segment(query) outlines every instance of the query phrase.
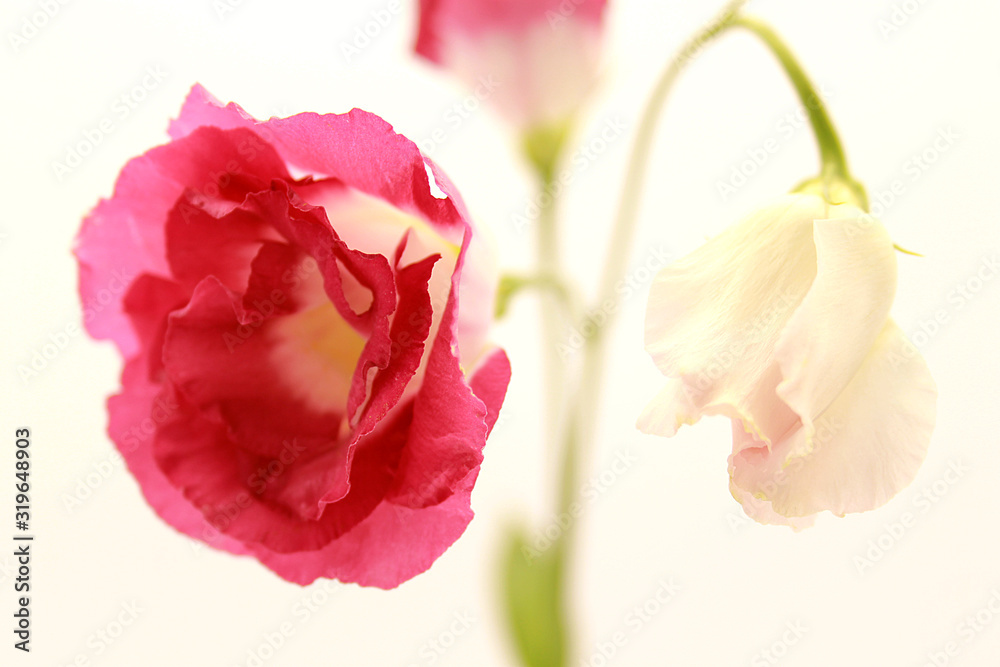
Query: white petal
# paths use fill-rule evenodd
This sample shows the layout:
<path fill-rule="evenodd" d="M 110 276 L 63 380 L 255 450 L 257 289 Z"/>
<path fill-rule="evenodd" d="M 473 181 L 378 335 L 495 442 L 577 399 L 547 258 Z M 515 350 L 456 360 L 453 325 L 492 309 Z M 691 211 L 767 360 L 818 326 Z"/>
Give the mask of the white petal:
<path fill-rule="evenodd" d="M 647 434 L 668 437 L 674 436 L 681 425 L 695 423 L 700 414 L 686 394 L 684 382 L 673 378 L 662 391 L 648 404 L 639 418 L 636 425 L 640 431 Z"/>
<path fill-rule="evenodd" d="M 731 494 L 741 505 L 746 515 L 759 523 L 766 525 L 781 525 L 788 526 L 797 532 L 815 525 L 815 515 L 803 517 L 786 517 L 779 514 L 774 511 L 770 501 L 758 499 L 736 485 L 731 480 L 730 487 Z"/>
<path fill-rule="evenodd" d="M 814 419 L 828 407 L 854 377 L 883 328 L 895 296 L 897 267 L 893 243 L 881 223 L 853 207 L 841 206 L 834 210 L 849 217 L 815 221 L 814 234 L 817 257 L 817 275 L 807 295 L 784 329 L 774 352 L 783 378 L 777 389 L 778 395 L 798 414 L 805 425 L 807 436 L 812 432 Z"/>
<path fill-rule="evenodd" d="M 816 273 L 816 255 L 813 237 L 814 219 L 827 217 L 828 207 L 817 195 L 788 195 L 729 228 L 686 257 L 661 271 L 651 288 L 646 319 L 646 348 L 663 374 L 683 380 L 684 394 L 693 406 L 695 421 L 700 414 L 742 414 L 763 437 L 773 441 L 796 423 L 799 417 L 774 393 L 781 376 L 773 354 L 783 328 L 808 291 Z"/>
<path fill-rule="evenodd" d="M 787 517 L 805 516 L 827 510 L 839 515 L 870 510 L 882 505 L 912 481 L 925 456 L 935 421 L 937 389 L 923 358 L 892 320 L 888 320 L 854 377 L 835 400 L 816 420 L 812 451 L 803 457 L 791 453 L 803 450 L 806 437 L 805 428 L 800 428 L 767 451 L 766 447 L 748 448 L 733 454 L 731 466 L 733 480 L 736 485 L 758 498 L 770 501 L 775 512 Z"/>

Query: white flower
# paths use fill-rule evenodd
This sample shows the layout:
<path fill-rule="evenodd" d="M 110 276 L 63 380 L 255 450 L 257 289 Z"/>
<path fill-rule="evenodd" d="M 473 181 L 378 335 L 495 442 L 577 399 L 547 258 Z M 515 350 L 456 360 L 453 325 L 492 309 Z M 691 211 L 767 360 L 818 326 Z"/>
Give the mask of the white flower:
<path fill-rule="evenodd" d="M 733 449 L 729 462 L 732 494 L 756 521 L 804 527 L 812 524 L 813 515 L 826 509 L 838 515 L 878 508 L 912 481 L 926 454 L 935 419 L 936 386 L 923 359 L 889 315 L 896 288 L 896 254 L 883 224 L 852 205 L 831 205 L 812 193 L 784 196 L 718 235 L 694 252 L 661 271 L 651 289 L 646 318 L 646 349 L 670 382 L 642 413 L 637 426 L 646 433 L 668 436 L 705 415 L 724 415 L 733 421 Z"/>

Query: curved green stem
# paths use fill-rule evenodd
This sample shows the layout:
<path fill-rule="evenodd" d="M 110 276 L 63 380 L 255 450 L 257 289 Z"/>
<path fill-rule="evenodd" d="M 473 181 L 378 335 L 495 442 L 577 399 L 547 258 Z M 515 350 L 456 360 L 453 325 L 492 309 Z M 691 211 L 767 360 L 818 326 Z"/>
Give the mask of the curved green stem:
<path fill-rule="evenodd" d="M 774 29 L 759 19 L 741 14 L 733 19 L 731 26 L 744 28 L 759 38 L 778 60 L 793 86 L 807 113 L 820 153 L 820 174 L 817 178 L 805 180 L 795 191 L 814 190 L 829 201 L 851 201 L 867 211 L 868 201 L 864 187 L 851 176 L 842 144 L 819 93 L 791 50 Z"/>
<path fill-rule="evenodd" d="M 602 303 L 609 298 L 615 298 L 614 286 L 624 273 L 636 224 L 638 208 L 649 162 L 656 127 L 666 100 L 680 74 L 701 49 L 733 25 L 741 9 L 748 0 L 731 0 L 714 19 L 685 43 L 660 76 L 642 114 L 626 170 L 623 189 L 612 233 L 609 250 L 602 274 L 597 303 Z M 601 337 L 599 331 L 594 335 Z"/>
<path fill-rule="evenodd" d="M 561 317 L 568 303 L 563 293 L 547 291 L 541 295 L 542 341 L 542 364 L 546 379 L 544 387 L 546 397 L 545 402 L 547 413 L 550 417 L 546 441 L 551 442 L 558 434 L 558 427 L 564 411 L 566 369 L 558 354 L 558 347 L 561 335 L 569 318 Z M 556 198 L 550 196 L 547 202 L 541 204 L 541 211 L 537 226 L 537 258 L 536 265 L 540 275 L 561 276 L 556 207 Z M 550 190 L 552 170 L 540 173 L 540 182 L 544 193 Z"/>
<path fill-rule="evenodd" d="M 637 222 L 637 214 L 657 123 L 669 93 L 687 64 L 707 44 L 730 28 L 742 27 L 759 37 L 779 60 L 806 109 L 819 147 L 821 166 L 819 177 L 802 183 L 801 189 L 817 189 L 830 201 L 835 197 L 851 198 L 867 209 L 867 199 L 863 187 L 851 178 L 842 145 L 819 95 L 791 51 L 771 28 L 757 19 L 741 16 L 739 12 L 748 0 L 732 0 L 710 23 L 686 42 L 661 75 L 643 111 L 626 170 L 624 184 L 598 289 L 598 305 L 615 299 L 614 287 L 624 273 Z M 580 471 L 593 440 L 603 372 L 606 330 L 614 318 L 609 312 L 603 326 L 594 328 L 585 341 L 582 370 L 565 414 L 562 463 L 560 470 L 558 509 L 561 516 L 577 517 Z M 569 588 L 567 583 L 575 531 L 571 520 L 556 542 L 551 569 L 552 613 L 557 616 L 551 627 L 559 628 L 560 637 L 571 636 Z M 554 173 L 554 156 L 558 156 L 566 136 L 565 128 L 548 128 L 527 138 L 525 147 L 543 185 L 547 187 Z M 539 276 L 559 276 L 555 215 L 551 206 L 545 206 L 538 228 Z M 555 311 L 543 313 L 546 346 L 550 409 L 553 405 L 551 390 L 562 387 L 563 369 L 553 366 L 558 322 Z M 560 667 L 570 660 L 561 650 L 552 664 Z M 561 417 L 562 410 L 551 410 L 549 414 L 553 421 Z"/>
<path fill-rule="evenodd" d="M 789 48 L 774 29 L 755 17 L 742 15 L 734 18 L 733 25 L 744 28 L 760 38 L 778 60 L 793 86 L 807 113 L 820 150 L 821 173 L 845 176 L 849 173 L 842 145 L 823 103 L 821 96 Z"/>
<path fill-rule="evenodd" d="M 728 4 L 713 21 L 685 44 L 660 77 L 643 112 L 627 168 L 624 187 L 619 205 L 608 255 L 602 275 L 598 304 L 614 296 L 614 285 L 623 273 L 636 224 L 638 207 L 656 126 L 669 93 L 688 61 L 709 42 L 731 28 L 742 27 L 759 37 L 777 58 L 790 80 L 806 110 L 819 147 L 821 167 L 819 178 L 806 180 L 799 188 L 819 186 L 828 199 L 837 196 L 853 198 L 865 210 L 869 207 L 863 186 L 851 177 L 842 144 L 818 92 L 790 49 L 772 28 L 758 19 L 739 14 L 747 0 L 734 0 Z M 833 187 L 846 188 L 846 192 L 831 193 Z"/>
<path fill-rule="evenodd" d="M 537 273 L 524 275 L 508 274 L 501 276 L 497 290 L 497 295 L 494 313 L 494 318 L 498 320 L 505 316 L 514 297 L 525 290 L 534 289 L 548 293 L 558 300 L 567 321 L 571 321 L 576 311 L 576 298 L 571 288 L 558 275 Z"/>
<path fill-rule="evenodd" d="M 686 42 L 661 76 L 643 112 L 627 168 L 624 184 L 607 257 L 600 280 L 598 304 L 615 298 L 614 286 L 623 274 L 636 224 L 638 206 L 657 122 L 667 96 L 683 69 L 704 46 L 731 26 L 739 10 L 749 0 L 733 0 L 704 28 Z M 563 438 L 563 452 L 560 470 L 558 510 L 561 516 L 576 516 L 574 504 L 578 502 L 580 471 L 593 441 L 603 370 L 605 336 L 601 333 L 612 321 L 610 312 L 607 321 L 586 339 L 583 352 L 583 364 L 576 391 L 568 407 Z M 572 638 L 572 621 L 569 617 L 572 609 L 568 583 L 575 533 L 572 521 L 558 539 L 556 579 L 553 583 L 561 599 L 558 606 L 564 617 L 562 625 L 568 637 Z"/>

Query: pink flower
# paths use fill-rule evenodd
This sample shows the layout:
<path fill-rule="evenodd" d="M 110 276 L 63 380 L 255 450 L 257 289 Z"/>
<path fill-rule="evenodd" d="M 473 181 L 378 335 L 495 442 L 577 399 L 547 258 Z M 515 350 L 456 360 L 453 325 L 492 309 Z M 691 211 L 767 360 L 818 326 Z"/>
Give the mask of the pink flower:
<path fill-rule="evenodd" d="M 503 401 L 510 373 L 506 354 L 485 343 L 492 310 L 494 276 L 460 197 L 440 170 L 381 118 L 358 109 L 342 115 L 304 114 L 258 122 L 233 103 L 225 107 L 196 85 L 170 128 L 171 141 L 130 161 L 120 173 L 112 199 L 101 201 L 84 222 L 76 247 L 83 304 L 101 301 L 103 308 L 87 310 L 86 327 L 95 338 L 111 338 L 125 358 L 121 393 L 109 399 L 109 431 L 152 508 L 174 528 L 228 552 L 252 555 L 285 579 L 302 584 L 324 577 L 390 589 L 424 571 L 460 536 L 471 519 L 470 496 L 482 458 L 481 451 Z"/>
<path fill-rule="evenodd" d="M 487 97 L 514 125 L 529 129 L 545 125 L 560 125 L 571 116 L 591 89 L 598 70 L 603 16 L 607 0 L 421 0 L 416 52 L 455 74 L 480 97 Z"/>
<path fill-rule="evenodd" d="M 729 461 L 732 495 L 757 522 L 811 526 L 814 514 L 826 510 L 838 515 L 869 510 L 883 505 L 913 479 L 926 454 L 935 419 L 936 387 L 923 359 L 889 315 L 896 288 L 896 253 L 883 224 L 851 205 L 829 205 L 816 195 L 798 194 L 782 198 L 720 234 L 694 252 L 660 272 L 651 290 L 646 321 L 646 348 L 662 372 L 673 379 L 638 420 L 642 431 L 667 436 L 707 415 L 724 415 L 733 421 L 733 451 Z"/>

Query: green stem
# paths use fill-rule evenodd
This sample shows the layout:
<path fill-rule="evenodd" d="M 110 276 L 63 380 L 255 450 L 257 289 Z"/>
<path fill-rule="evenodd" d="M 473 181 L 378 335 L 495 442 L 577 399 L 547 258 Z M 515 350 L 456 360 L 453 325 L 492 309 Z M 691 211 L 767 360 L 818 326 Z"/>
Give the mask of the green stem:
<path fill-rule="evenodd" d="M 778 59 L 807 110 L 820 152 L 821 172 L 820 178 L 804 182 L 803 187 L 819 182 L 828 194 L 832 184 L 846 186 L 849 194 L 867 210 L 867 197 L 862 186 L 851 177 L 841 142 L 819 94 L 791 51 L 774 30 L 758 19 L 741 15 L 740 10 L 748 0 L 732 0 L 709 25 L 688 41 L 663 72 L 643 112 L 627 168 L 624 185 L 601 282 L 597 304 L 614 298 L 614 286 L 623 274 L 637 221 L 637 214 L 656 127 L 669 93 L 686 65 L 703 47 L 730 28 L 742 27 L 759 37 Z M 593 335 L 599 340 L 607 323 Z M 594 354 L 602 354 L 599 344 Z"/>
<path fill-rule="evenodd" d="M 534 274 L 528 275 L 506 274 L 501 277 L 497 291 L 497 297 L 494 316 L 497 321 L 505 316 L 513 298 L 525 289 L 534 289 L 549 293 L 559 301 L 567 321 L 572 319 L 576 311 L 576 298 L 570 288 L 559 276 L 548 274 Z"/>
<path fill-rule="evenodd" d="M 624 273 L 637 222 L 637 214 L 657 124 L 668 96 L 682 71 L 705 46 L 733 26 L 742 7 L 749 0 L 732 0 L 708 24 L 685 43 L 660 76 L 642 114 L 626 170 L 623 189 L 612 231 L 609 249 L 599 285 L 597 303 L 601 304 L 608 300 L 616 300 L 615 285 Z M 580 385 L 580 392 L 575 402 L 578 417 L 587 423 L 593 423 L 594 410 L 589 407 L 596 404 L 598 389 L 603 373 L 604 333 L 614 318 L 610 312 L 603 327 L 596 327 L 585 348 L 584 365 Z M 580 428 L 579 432 L 589 440 L 594 428 Z M 577 456 L 566 455 L 566 460 L 576 460 Z"/>
<path fill-rule="evenodd" d="M 542 363 L 545 375 L 546 413 L 549 417 L 546 442 L 551 442 L 558 437 L 557 429 L 563 413 L 565 390 L 565 367 L 558 355 L 558 346 L 566 320 L 560 316 L 567 303 L 560 295 L 547 291 L 541 294 L 543 355 Z M 540 275 L 561 276 L 556 208 L 556 197 L 543 198 L 537 229 L 537 270 Z M 540 181 L 544 193 L 550 190 L 552 169 L 545 172 L 540 171 Z"/>
<path fill-rule="evenodd" d="M 762 39 L 782 65 L 806 108 L 820 151 L 821 177 L 806 182 L 803 187 L 820 186 L 829 200 L 834 186 L 847 188 L 846 192 L 868 207 L 863 188 L 850 177 L 842 145 L 819 95 L 791 52 L 772 29 L 756 19 L 741 16 L 739 12 L 748 0 L 731 0 L 713 21 L 687 41 L 661 75 L 643 111 L 626 171 L 623 189 L 598 290 L 598 305 L 615 299 L 614 286 L 624 273 L 637 222 L 637 214 L 657 123 L 669 93 L 685 67 L 704 46 L 732 27 L 743 27 Z M 596 327 L 585 343 L 582 371 L 566 413 L 558 505 L 560 514 L 575 516 L 574 503 L 578 502 L 580 470 L 594 439 L 608 328 L 614 317 L 610 313 L 602 327 Z M 572 637 L 568 580 L 575 532 L 571 521 L 557 542 L 554 589 L 560 599 L 559 610 L 567 636 Z M 558 275 L 557 242 L 554 213 L 551 205 L 544 208 L 538 231 L 539 275 Z M 557 152 L 551 146 L 561 146 L 565 134 L 555 131 L 541 134 L 529 143 L 535 150 L 529 152 L 545 186 L 550 185 L 554 163 L 544 158 Z M 549 355 L 555 357 L 555 313 L 546 312 L 543 322 Z M 549 366 L 549 388 L 557 387 L 563 376 L 562 369 Z M 559 410 L 548 412 L 551 419 L 559 418 Z"/>
<path fill-rule="evenodd" d="M 686 42 L 661 76 L 643 112 L 628 165 L 609 250 L 600 281 L 598 304 L 616 298 L 614 286 L 623 274 L 636 224 L 638 206 L 657 122 L 668 94 L 679 75 L 700 49 L 731 26 L 738 12 L 748 0 L 733 0 L 703 29 Z M 567 411 L 559 485 L 559 513 L 565 516 L 574 516 L 573 505 L 578 502 L 580 471 L 584 464 L 583 458 L 593 444 L 604 362 L 605 338 L 602 332 L 611 322 L 612 316 L 608 313 L 608 320 L 586 339 L 583 354 L 583 365 L 575 393 Z M 572 641 L 571 602 L 568 582 L 575 535 L 574 525 L 572 521 L 560 536 L 558 546 L 558 581 L 554 582 L 562 598 L 560 605 L 567 635 Z"/>
<path fill-rule="evenodd" d="M 849 174 L 843 147 L 823 103 L 821 96 L 803 69 L 790 49 L 774 29 L 755 17 L 742 15 L 735 18 L 732 25 L 744 28 L 760 38 L 778 60 L 792 84 L 808 115 L 820 151 L 821 173 L 845 176 Z"/>
<path fill-rule="evenodd" d="M 611 236 L 609 250 L 602 274 L 597 303 L 602 303 L 607 299 L 615 297 L 614 286 L 624 273 L 637 221 L 637 214 L 652 148 L 656 127 L 668 96 L 680 74 L 700 50 L 732 26 L 741 8 L 749 0 L 733 0 L 726 5 L 716 17 L 684 44 L 662 73 L 643 111 L 626 170 L 623 189 Z M 601 337 L 600 330 L 594 336 Z"/>

